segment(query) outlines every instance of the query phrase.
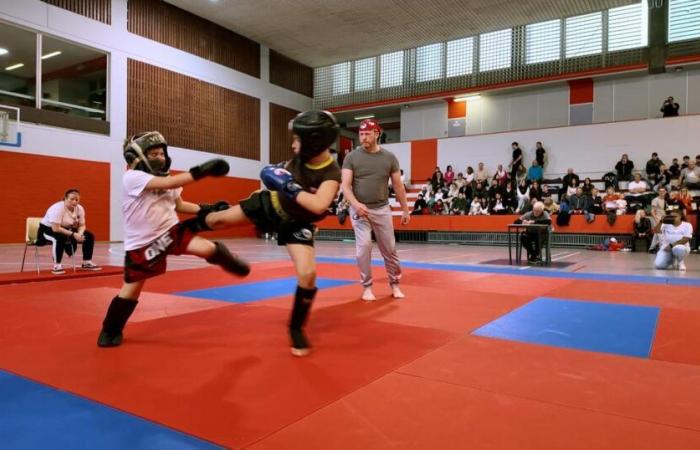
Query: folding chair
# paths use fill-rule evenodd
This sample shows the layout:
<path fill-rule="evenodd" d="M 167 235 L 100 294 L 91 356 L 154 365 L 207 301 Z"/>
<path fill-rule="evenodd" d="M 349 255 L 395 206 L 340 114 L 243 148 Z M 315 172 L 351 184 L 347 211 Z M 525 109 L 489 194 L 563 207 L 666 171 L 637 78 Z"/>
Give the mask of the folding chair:
<path fill-rule="evenodd" d="M 38 231 L 41 218 L 37 217 L 28 217 L 26 221 L 25 236 L 25 247 L 21 267 L 21 273 L 23 271 L 25 264 L 27 250 L 29 246 L 33 246 L 35 254 L 35 262 L 37 274 L 40 274 L 39 261 L 38 247 L 46 245 L 42 243 L 38 244 Z M 71 260 L 74 272 L 76 271 L 75 260 L 75 255 L 77 251 L 77 245 L 72 249 L 71 256 Z"/>

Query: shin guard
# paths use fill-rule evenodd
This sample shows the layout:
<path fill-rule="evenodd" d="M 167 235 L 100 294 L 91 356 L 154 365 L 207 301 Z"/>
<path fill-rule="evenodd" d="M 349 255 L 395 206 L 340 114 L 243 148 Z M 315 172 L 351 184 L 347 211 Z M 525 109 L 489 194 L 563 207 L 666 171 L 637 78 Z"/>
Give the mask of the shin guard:
<path fill-rule="evenodd" d="M 218 265 L 228 272 L 232 273 L 239 276 L 247 276 L 250 272 L 250 266 L 247 262 L 236 255 L 232 254 L 224 244 L 218 241 L 214 241 L 216 248 L 214 253 L 206 259 L 207 263 Z"/>
<path fill-rule="evenodd" d="M 112 301 L 109 307 L 103 323 L 103 327 L 98 339 L 98 346 L 103 347 L 111 347 L 121 345 L 123 338 L 122 332 L 125 325 L 138 303 L 138 300 L 126 299 L 116 296 Z"/>
<path fill-rule="evenodd" d="M 308 289 L 297 286 L 295 294 L 294 303 L 289 324 L 289 329 L 292 346 L 292 353 L 297 356 L 305 356 L 309 351 L 310 346 L 303 331 L 303 327 L 307 319 L 315 296 L 317 292 L 317 288 Z"/>

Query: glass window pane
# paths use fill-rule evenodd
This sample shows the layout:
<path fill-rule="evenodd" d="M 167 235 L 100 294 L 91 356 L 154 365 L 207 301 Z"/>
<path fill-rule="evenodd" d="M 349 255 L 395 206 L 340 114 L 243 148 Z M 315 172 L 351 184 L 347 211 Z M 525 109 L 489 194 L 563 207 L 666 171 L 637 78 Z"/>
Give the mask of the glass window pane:
<path fill-rule="evenodd" d="M 614 51 L 642 47 L 646 46 L 648 42 L 648 8 L 646 0 L 643 0 L 641 3 L 610 9 L 608 13 L 608 51 Z"/>
<path fill-rule="evenodd" d="M 0 23 L 0 103 L 4 104 L 35 107 L 36 53 L 36 33 L 2 23 Z"/>
<path fill-rule="evenodd" d="M 442 78 L 443 64 L 443 43 L 438 43 L 416 48 L 416 80 L 419 82 L 433 80 Z"/>
<path fill-rule="evenodd" d="M 596 54 L 602 52 L 602 13 L 599 12 L 580 16 L 572 17 L 566 19 L 566 58 Z"/>
<path fill-rule="evenodd" d="M 473 71 L 473 50 L 474 40 L 473 36 L 468 38 L 460 39 L 447 42 L 446 56 L 447 62 L 446 76 L 451 77 L 471 74 Z"/>
<path fill-rule="evenodd" d="M 376 59 L 373 57 L 355 61 L 354 66 L 354 91 L 360 91 L 372 89 L 374 86 Z"/>
<path fill-rule="evenodd" d="M 700 0 L 670 0 L 669 5 L 669 20 L 668 41 L 673 42 L 690 39 L 700 38 Z"/>
<path fill-rule="evenodd" d="M 561 20 L 554 20 L 533 24 L 526 26 L 526 63 L 531 64 L 557 60 L 560 59 L 561 43 Z"/>
<path fill-rule="evenodd" d="M 403 83 L 403 69 L 404 55 L 403 51 L 400 51 L 382 55 L 380 56 L 380 87 L 383 88 L 399 86 Z"/>
<path fill-rule="evenodd" d="M 42 43 L 42 109 L 61 112 L 72 115 L 102 120 L 106 120 L 107 78 L 107 54 L 47 36 L 43 36 Z"/>
<path fill-rule="evenodd" d="M 344 62 L 332 66 L 332 81 L 333 87 L 332 91 L 334 96 L 348 94 L 350 91 L 350 74 L 351 62 Z"/>
<path fill-rule="evenodd" d="M 479 68 L 481 72 L 486 71 L 507 68 L 511 67 L 512 49 L 512 29 L 508 29 L 480 35 L 479 50 Z"/>

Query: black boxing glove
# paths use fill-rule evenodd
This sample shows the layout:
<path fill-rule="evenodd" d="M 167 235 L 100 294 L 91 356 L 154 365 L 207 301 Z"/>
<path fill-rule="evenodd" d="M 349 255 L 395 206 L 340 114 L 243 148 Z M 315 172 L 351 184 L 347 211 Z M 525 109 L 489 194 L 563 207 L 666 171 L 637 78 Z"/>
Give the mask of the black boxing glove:
<path fill-rule="evenodd" d="M 230 168 L 228 163 L 222 159 L 214 159 L 188 169 L 195 181 L 207 176 L 219 177 L 224 176 L 228 173 Z"/>

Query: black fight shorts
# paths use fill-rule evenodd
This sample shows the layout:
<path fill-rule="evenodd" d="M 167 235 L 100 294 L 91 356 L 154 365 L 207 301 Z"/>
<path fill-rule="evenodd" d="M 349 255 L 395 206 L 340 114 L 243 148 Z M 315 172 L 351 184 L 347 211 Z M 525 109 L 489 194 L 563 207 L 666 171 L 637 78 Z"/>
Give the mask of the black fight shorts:
<path fill-rule="evenodd" d="M 260 231 L 271 233 L 276 232 L 278 245 L 298 244 L 314 246 L 314 236 L 316 228 L 313 224 L 293 221 L 286 217 L 286 213 L 282 209 L 278 201 L 270 191 L 264 190 L 255 192 L 248 198 L 239 203 L 244 213 L 254 224 Z"/>

